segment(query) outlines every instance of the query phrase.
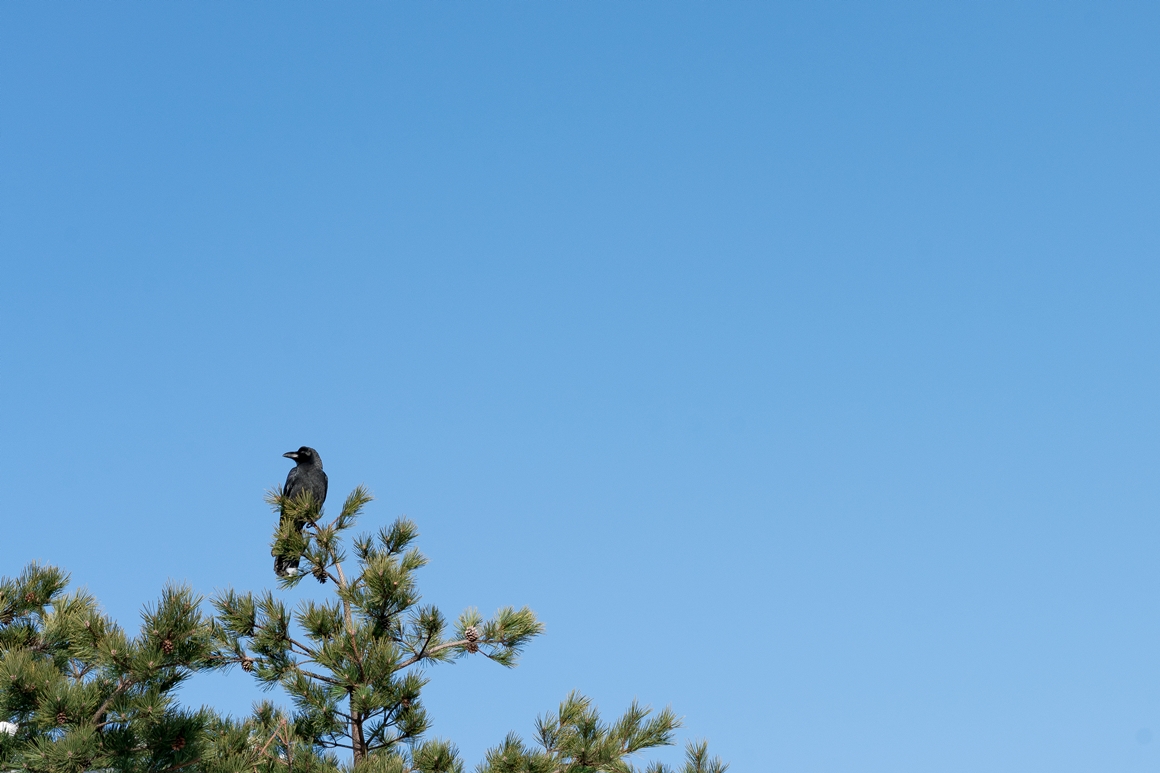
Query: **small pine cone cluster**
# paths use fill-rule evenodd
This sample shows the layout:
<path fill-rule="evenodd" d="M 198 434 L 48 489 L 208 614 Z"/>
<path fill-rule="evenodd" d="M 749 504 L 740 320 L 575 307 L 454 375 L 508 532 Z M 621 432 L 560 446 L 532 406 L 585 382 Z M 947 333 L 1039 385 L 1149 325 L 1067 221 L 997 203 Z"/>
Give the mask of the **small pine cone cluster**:
<path fill-rule="evenodd" d="M 254 660 L 248 657 L 242 658 L 241 665 L 242 669 L 247 672 L 251 672 L 254 667 Z"/>
<path fill-rule="evenodd" d="M 67 723 L 68 717 L 66 713 L 62 710 L 57 713 L 55 718 L 58 725 L 63 725 Z"/>
<path fill-rule="evenodd" d="M 313 575 L 318 582 L 324 584 L 327 579 L 326 573 L 324 568 L 320 566 L 316 566 L 312 571 Z"/>
<path fill-rule="evenodd" d="M 161 643 L 161 648 L 162 652 L 166 655 L 171 655 L 174 650 L 174 645 L 171 639 L 166 639 Z"/>
<path fill-rule="evenodd" d="M 467 650 L 472 653 L 477 652 L 479 648 L 477 642 L 479 638 L 479 634 L 477 628 L 474 626 L 470 626 L 466 628 L 464 635 L 467 641 Z"/>
<path fill-rule="evenodd" d="M 26 603 L 31 604 L 35 602 L 36 598 L 35 594 L 30 591 L 26 593 L 24 599 Z"/>
<path fill-rule="evenodd" d="M 408 698 L 404 698 L 401 702 L 401 706 L 404 710 L 409 709 L 412 705 L 412 701 Z"/>
<path fill-rule="evenodd" d="M 179 735 L 173 742 L 171 745 L 172 751 L 180 751 L 186 746 L 186 741 L 184 737 Z"/>

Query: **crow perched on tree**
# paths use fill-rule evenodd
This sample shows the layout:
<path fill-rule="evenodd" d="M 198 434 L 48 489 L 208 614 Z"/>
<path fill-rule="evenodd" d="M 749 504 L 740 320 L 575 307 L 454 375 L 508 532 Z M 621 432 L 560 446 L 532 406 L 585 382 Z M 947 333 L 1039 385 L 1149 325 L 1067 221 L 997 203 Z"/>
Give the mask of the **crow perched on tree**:
<path fill-rule="evenodd" d="M 326 500 L 328 480 L 318 453 L 312 448 L 303 446 L 296 451 L 288 452 L 282 455 L 295 461 L 296 465 L 288 474 L 283 491 L 283 498 L 293 499 L 308 491 L 312 496 L 319 509 Z M 298 573 L 299 557 L 285 558 L 275 555 L 275 572 L 279 577 L 292 576 Z M 283 526 L 288 516 L 284 506 L 281 515 Z M 301 531 L 305 524 L 300 523 L 296 526 Z"/>

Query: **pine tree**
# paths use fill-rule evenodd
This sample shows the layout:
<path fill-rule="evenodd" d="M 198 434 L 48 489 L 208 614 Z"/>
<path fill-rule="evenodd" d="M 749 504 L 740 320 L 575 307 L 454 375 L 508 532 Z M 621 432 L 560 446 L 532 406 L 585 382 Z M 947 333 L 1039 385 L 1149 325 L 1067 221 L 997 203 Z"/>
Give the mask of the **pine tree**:
<path fill-rule="evenodd" d="M 682 725 L 680 720 L 668 707 L 650 719 L 651 710 L 634 702 L 619 720 L 611 724 L 601 722 L 599 714 L 587 697 L 573 691 L 561 704 L 557 713 L 550 713 L 538 719 L 536 729 L 536 746 L 528 746 L 514 733 L 509 734 L 500 745 L 488 751 L 485 762 L 479 766 L 478 773 L 589 773 L 593 771 L 608 771 L 612 773 L 633 773 L 635 768 L 628 759 L 640 751 L 672 744 L 673 732 Z M 686 761 L 677 773 L 723 773 L 728 766 L 707 755 L 707 743 L 689 743 L 686 749 Z M 671 773 L 664 764 L 654 763 L 645 768 L 646 773 Z"/>
<path fill-rule="evenodd" d="M 288 514 L 274 534 L 274 554 L 300 558 L 301 573 L 279 580 L 283 590 L 312 577 L 331 591 L 329 600 L 302 602 L 292 613 L 274 593 L 220 592 L 212 601 L 216 616 L 202 613 L 202 600 L 185 586 L 168 586 L 157 603 L 143 611 L 141 631 L 132 639 L 100 611 L 94 599 L 83 591 L 66 592 L 69 576 L 55 568 L 31 564 L 17 579 L 0 579 L 0 771 L 20 769 L 40 773 L 80 773 L 103 770 L 130 773 L 463 773 L 464 766 L 452 742 L 425 738 L 431 723 L 421 699 L 426 666 L 479 655 L 511 668 L 523 649 L 544 628 L 529 609 L 502 608 L 488 620 L 470 608 L 449 625 L 438 608 L 422 604 L 415 573 L 428 562 L 415 546 L 417 527 L 404 517 L 376 533 L 353 537 L 354 562 L 347 561 L 344 538 L 372 497 L 360 486 L 346 499 L 338 515 L 328 522 L 310 496 L 290 501 L 275 489 L 267 502 Z M 513 733 L 488 753 L 476 773 L 636 773 L 632 760 L 642 751 L 670 744 L 681 721 L 667 708 L 656 714 L 634 703 L 618 721 L 604 724 L 588 699 L 575 693 L 537 723 L 535 745 L 529 746 Z M 268 689 L 280 686 L 293 701 L 291 712 L 262 701 L 244 721 L 221 716 L 208 707 L 193 711 L 179 707 L 173 691 L 195 672 L 238 667 Z M 680 773 L 723 773 L 726 766 L 708 755 L 704 744 L 690 744 Z M 653 762 L 646 773 L 675 773 Z"/>
<path fill-rule="evenodd" d="M 323 603 L 305 602 L 292 614 L 269 592 L 257 597 L 228 590 L 214 600 L 220 623 L 216 628 L 221 659 L 239 664 L 264 685 L 281 685 L 295 702 L 296 712 L 285 724 L 288 739 L 307 739 L 304 745 L 293 750 L 316 763 L 333 758 L 312 754 L 320 750 L 347 749 L 358 773 L 394 769 L 400 765 L 430 772 L 461 769 L 453 747 L 445 742 L 420 740 L 430 724 L 419 694 L 427 681 L 420 668 L 478 653 L 508 667 L 514 665 L 523 646 L 543 629 L 530 609 L 505 608 L 485 622 L 475 609 L 460 614 L 449 639 L 447 622 L 438 608 L 421 605 L 414 573 L 428 561 L 412 544 L 418 535 L 415 524 L 403 518 L 374 535 L 362 535 L 353 541 L 358 571 L 348 577 L 341 538 L 372 498 L 361 486 L 348 496 L 336 518 L 320 524 L 321 510 L 309 495 L 289 501 L 277 490 L 268 499 L 274 510 L 288 513 L 275 539 L 274 552 L 288 557 L 302 555 L 301 573 L 281 579 L 282 588 L 293 587 L 309 576 L 333 588 L 333 600 Z M 277 745 L 279 755 L 291 753 L 284 740 Z"/>
<path fill-rule="evenodd" d="M 209 621 L 200 613 L 200 600 L 187 587 L 167 586 L 158 604 L 144 611 L 140 633 L 132 638 L 100 612 L 94 599 L 84 591 L 64 592 L 70 578 L 60 569 L 33 563 L 18 578 L 0 580 L 0 716 L 9 723 L 8 732 L 0 733 L 0 769 L 17 768 L 55 773 L 75 773 L 103 767 L 127 772 L 176 770 L 202 754 L 211 712 L 180 709 L 173 696 L 174 689 L 196 671 L 211 666 L 213 651 Z"/>

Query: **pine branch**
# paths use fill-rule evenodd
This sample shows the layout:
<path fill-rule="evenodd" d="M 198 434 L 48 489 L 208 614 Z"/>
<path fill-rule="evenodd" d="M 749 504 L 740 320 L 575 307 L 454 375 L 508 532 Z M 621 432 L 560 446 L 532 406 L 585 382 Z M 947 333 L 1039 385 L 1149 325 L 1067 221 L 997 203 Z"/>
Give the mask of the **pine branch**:
<path fill-rule="evenodd" d="M 341 686 L 343 683 L 338 680 L 298 667 L 297 670 L 304 675 L 322 682 L 335 686 Z"/>
<path fill-rule="evenodd" d="M 132 680 L 121 679 L 114 691 L 100 706 L 89 721 L 89 724 L 95 725 L 115 699 L 126 691 L 133 684 Z"/>

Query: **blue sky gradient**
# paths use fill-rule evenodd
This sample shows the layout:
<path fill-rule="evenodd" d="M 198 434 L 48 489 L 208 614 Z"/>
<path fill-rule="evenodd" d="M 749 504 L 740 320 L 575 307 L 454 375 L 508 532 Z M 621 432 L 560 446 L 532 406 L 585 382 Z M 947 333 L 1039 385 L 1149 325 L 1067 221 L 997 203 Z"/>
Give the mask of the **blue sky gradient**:
<path fill-rule="evenodd" d="M 579 688 L 612 715 L 634 698 L 684 714 L 688 729 L 740 771 L 1145 771 L 1160 765 L 1160 440 L 1160 219 L 1160 7 L 1152 3 L 704 3 L 124 4 L 6 3 L 0 10 L 0 391 L 4 504 L 0 575 L 39 558 L 65 567 L 127 625 L 171 577 L 202 591 L 273 587 L 264 490 L 284 480 L 282 453 L 305 443 L 321 451 L 336 499 L 363 482 L 378 496 L 363 525 L 374 529 L 405 512 L 422 531 L 424 598 L 448 611 L 530 604 L 548 625 L 514 672 L 476 661 L 433 669 L 426 697 L 438 735 L 455 740 L 472 766 L 487 748 Z M 195 679 L 185 699 L 242 714 L 259 694 L 241 673 Z"/>

